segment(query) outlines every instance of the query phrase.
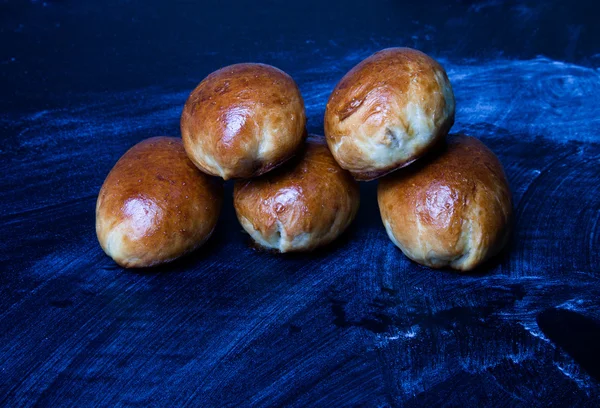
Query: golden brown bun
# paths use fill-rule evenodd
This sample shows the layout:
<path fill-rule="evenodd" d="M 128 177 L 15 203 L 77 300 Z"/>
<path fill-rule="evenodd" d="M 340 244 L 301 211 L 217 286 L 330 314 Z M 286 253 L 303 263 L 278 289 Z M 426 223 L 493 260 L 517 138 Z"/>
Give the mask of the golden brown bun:
<path fill-rule="evenodd" d="M 180 139 L 168 137 L 155 137 L 140 142 L 125 153 L 116 164 L 107 177 L 100 191 L 96 208 L 96 230 L 98 239 L 104 251 L 122 267 L 147 267 L 173 260 L 197 248 L 210 237 L 218 218 L 222 202 L 222 187 L 220 182 L 199 171 L 187 157 Z"/>
<path fill-rule="evenodd" d="M 442 148 L 414 165 L 381 179 L 378 188 L 378 201 L 382 219 L 390 239 L 411 259 L 421 264 L 436 268 L 448 266 L 463 271 L 472 269 L 500 251 L 507 241 L 512 207 L 510 190 L 501 164 L 495 155 L 480 141 L 472 137 L 459 135 L 451 137 Z"/>
<path fill-rule="evenodd" d="M 217 70 L 204 79 L 193 91 L 186 102 L 181 118 L 181 131 L 186 151 L 191 160 L 205 173 L 221 177 L 225 179 L 250 177 L 262 174 L 279 165 L 293 156 L 304 140 L 306 119 L 303 100 L 296 84 L 290 76 L 276 68 L 268 65 L 247 63 L 233 65 Z"/>
<path fill-rule="evenodd" d="M 455 106 L 453 91 L 445 71 L 437 62 L 422 52 L 408 48 L 389 48 L 376 53 L 361 62 L 345 75 L 335 88 L 328 101 L 324 121 L 325 133 L 330 150 L 341 167 L 349 170 L 357 180 L 371 180 L 409 164 L 421 156 L 447 134 L 454 122 Z"/>
<path fill-rule="evenodd" d="M 234 188 L 234 204 L 238 218 L 241 224 L 259 246 L 281 252 L 307 251 L 326 244 L 334 240 L 347 228 L 354 218 L 359 206 L 359 187 L 349 173 L 338 166 L 324 142 L 310 138 L 301 156 L 274 171 L 255 179 L 237 181 Z"/>

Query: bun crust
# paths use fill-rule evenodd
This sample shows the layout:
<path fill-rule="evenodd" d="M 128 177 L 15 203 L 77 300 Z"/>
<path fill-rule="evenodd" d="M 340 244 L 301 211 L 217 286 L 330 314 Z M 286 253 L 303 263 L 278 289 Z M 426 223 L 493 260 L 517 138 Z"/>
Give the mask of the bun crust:
<path fill-rule="evenodd" d="M 247 63 L 228 66 L 214 72 L 205 78 L 194 90 L 189 97 L 184 107 L 180 122 L 183 141 L 187 154 L 197 167 L 206 173 L 227 179 L 252 177 L 262 174 L 274 168 L 292 157 L 300 146 L 305 137 L 305 116 L 304 103 L 297 85 L 291 77 L 277 68 L 262 64 Z"/>
<path fill-rule="evenodd" d="M 434 60 L 422 52 L 408 48 L 389 48 L 378 52 L 364 60 L 347 73 L 337 85 L 329 98 L 324 119 L 325 133 L 330 150 L 341 167 L 349 170 L 357 180 L 372 180 L 411 163 L 428 151 L 436 142 L 446 136 L 454 122 L 455 104 L 452 87 L 444 69 Z"/>
<path fill-rule="evenodd" d="M 280 168 L 256 179 L 237 181 L 234 188 L 234 204 L 238 218 L 241 224 L 259 246 L 281 252 L 308 251 L 324 245 L 334 240 L 347 228 L 354 218 L 358 209 L 360 200 L 358 184 L 349 173 L 338 166 L 324 142 L 310 138 L 301 155 Z"/>
<path fill-rule="evenodd" d="M 201 246 L 210 236 L 217 222 L 222 202 L 222 184 L 215 179 L 199 171 L 187 157 L 180 139 L 168 137 L 155 137 L 140 142 L 125 153 L 109 173 L 100 191 L 96 208 L 96 230 L 98 239 L 104 251 L 122 267 L 148 267 L 173 260 Z"/>
<path fill-rule="evenodd" d="M 421 264 L 436 268 L 449 266 L 464 271 L 472 269 L 500 251 L 507 241 L 512 208 L 510 189 L 501 164 L 495 155 L 481 142 L 476 138 L 459 135 L 451 137 L 441 149 L 414 165 L 381 179 L 378 188 L 378 201 L 382 219 L 389 237 L 409 258 Z"/>

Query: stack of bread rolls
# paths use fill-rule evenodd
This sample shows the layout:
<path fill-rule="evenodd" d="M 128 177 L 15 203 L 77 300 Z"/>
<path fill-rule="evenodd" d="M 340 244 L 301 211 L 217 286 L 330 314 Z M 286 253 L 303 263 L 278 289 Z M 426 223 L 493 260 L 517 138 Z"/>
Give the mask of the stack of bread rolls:
<path fill-rule="evenodd" d="M 233 202 L 240 224 L 258 247 L 278 252 L 310 251 L 336 240 L 356 217 L 360 199 L 358 181 L 379 179 L 378 198 L 381 217 L 390 239 L 409 258 L 426 266 L 471 270 L 498 252 L 507 241 L 511 211 L 511 195 L 503 169 L 495 155 L 477 139 L 462 135 L 446 137 L 454 122 L 455 104 L 452 88 L 445 71 L 436 61 L 421 52 L 407 48 L 391 48 L 377 52 L 349 71 L 335 87 L 327 104 L 324 121 L 325 138 L 307 134 L 304 103 L 297 85 L 289 75 L 272 66 L 252 63 L 231 65 L 211 73 L 193 90 L 184 107 L 180 122 L 182 139 L 161 137 L 144 140 L 125 153 L 108 175 L 100 191 L 96 209 L 96 232 L 103 250 L 123 267 L 146 267 L 168 262 L 198 248 L 209 238 L 217 222 L 223 198 L 222 180 L 235 179 Z"/>

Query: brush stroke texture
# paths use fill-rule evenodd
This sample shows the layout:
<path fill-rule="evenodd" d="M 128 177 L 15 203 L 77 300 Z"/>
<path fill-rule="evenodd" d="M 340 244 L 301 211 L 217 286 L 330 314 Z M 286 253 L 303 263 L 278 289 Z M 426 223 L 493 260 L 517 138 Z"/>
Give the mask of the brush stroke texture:
<path fill-rule="evenodd" d="M 160 134 L 177 135 L 180 112 L 195 79 L 107 92 L 94 91 L 58 98 L 45 109 L 10 108 L 0 115 L 1 224 L 3 233 L 0 247 L 0 406 L 370 406 L 594 406 L 600 397 L 597 348 L 590 347 L 599 336 L 600 306 L 600 119 L 598 115 L 600 72 L 594 66 L 563 62 L 546 57 L 477 59 L 440 57 L 456 90 L 457 120 L 453 130 L 479 137 L 496 153 L 504 165 L 513 192 L 516 218 L 509 248 L 476 273 L 465 275 L 427 269 L 408 261 L 386 236 L 376 205 L 376 183 L 361 184 L 361 207 L 356 221 L 338 243 L 309 255 L 276 256 L 251 250 L 228 199 L 215 233 L 203 249 L 166 267 L 142 271 L 123 271 L 103 254 L 94 236 L 94 205 L 101 183 L 117 159 L 138 140 Z M 340 53 L 264 51 L 260 58 L 285 64 L 300 58 L 304 63 L 289 71 L 299 84 L 305 99 L 310 132 L 322 133 L 322 116 L 328 95 L 345 71 L 386 42 L 384 37 Z M 540 12 L 523 2 L 514 6 L 526 19 L 537 20 Z M 487 1 L 466 10 L 475 17 L 503 3 Z M 434 29 L 417 23 L 414 36 L 437 35 Z"/>

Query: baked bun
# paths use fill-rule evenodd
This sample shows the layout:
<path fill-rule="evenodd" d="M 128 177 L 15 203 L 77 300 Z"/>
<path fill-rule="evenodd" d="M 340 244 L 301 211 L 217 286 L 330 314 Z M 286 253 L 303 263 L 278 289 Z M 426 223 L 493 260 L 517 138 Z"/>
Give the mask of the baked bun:
<path fill-rule="evenodd" d="M 247 63 L 228 66 L 214 72 L 205 78 L 193 91 L 186 102 L 181 118 L 181 132 L 187 154 L 197 167 L 206 173 L 227 179 L 252 177 L 265 173 L 284 162 L 293 156 L 304 140 L 306 123 L 304 103 L 297 85 L 291 77 L 277 68 L 262 64 Z"/>
<path fill-rule="evenodd" d="M 437 62 L 422 52 L 407 48 L 389 48 L 378 52 L 364 60 L 347 73 L 336 86 L 328 101 L 324 119 L 325 133 L 331 152 L 342 168 L 349 170 L 357 180 L 371 180 L 407 165 L 419 158 L 439 140 L 445 137 L 454 122 L 455 106 L 453 91 L 445 71 Z"/>
<path fill-rule="evenodd" d="M 477 138 L 462 136 L 451 136 L 447 143 L 430 156 L 422 159 L 414 165 L 381 179 L 378 188 L 378 201 L 382 219 L 390 239 L 411 259 L 421 264 L 436 268 L 449 266 L 464 271 L 472 269 L 500 251 L 507 241 L 512 208 L 510 190 L 501 164 L 495 155 Z"/>
<path fill-rule="evenodd" d="M 180 139 L 168 137 L 155 137 L 140 142 L 123 155 L 108 175 L 100 191 L 96 208 L 96 230 L 98 239 L 104 251 L 122 267 L 148 267 L 173 260 L 197 248 L 209 238 L 217 222 L 222 202 L 222 187 L 221 182 L 199 171 L 187 157 Z"/>
<path fill-rule="evenodd" d="M 331 242 L 335 239 L 347 228 L 354 218 L 359 206 L 359 188 L 357 183 L 348 172 L 340 168 L 333 158 L 324 142 L 311 137 L 306 144 L 305 149 L 299 156 L 280 168 L 256 179 L 237 181 L 234 188 L 234 205 L 240 223 L 259 246 L 281 252 L 308 251 Z"/>

